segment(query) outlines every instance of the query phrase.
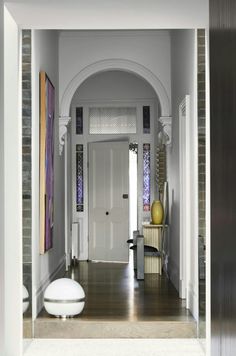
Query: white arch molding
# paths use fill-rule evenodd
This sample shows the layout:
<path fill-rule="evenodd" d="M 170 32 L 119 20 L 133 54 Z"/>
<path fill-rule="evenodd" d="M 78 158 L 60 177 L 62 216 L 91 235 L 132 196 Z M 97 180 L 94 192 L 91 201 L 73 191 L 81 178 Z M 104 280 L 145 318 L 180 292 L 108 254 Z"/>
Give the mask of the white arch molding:
<path fill-rule="evenodd" d="M 88 78 L 92 75 L 100 72 L 112 70 L 121 70 L 129 72 L 137 75 L 141 77 L 147 81 L 151 85 L 155 91 L 159 99 L 161 108 L 161 116 L 167 117 L 171 116 L 170 107 L 170 101 L 166 91 L 163 85 L 159 79 L 148 69 L 144 66 L 139 64 L 136 62 L 124 59 L 109 59 L 96 62 L 89 65 L 82 69 L 71 81 L 67 87 L 64 93 L 61 101 L 60 114 L 61 117 L 67 117 L 69 116 L 71 100 L 75 92 L 82 83 Z"/>
<path fill-rule="evenodd" d="M 170 101 L 166 91 L 164 87 L 159 78 L 154 75 L 151 71 L 144 66 L 139 64 L 136 62 L 124 59 L 110 59 L 106 60 L 102 60 L 91 64 L 85 67 L 71 80 L 64 93 L 61 102 L 60 109 L 60 113 L 59 124 L 61 129 L 59 132 L 59 148 L 60 154 L 62 154 L 64 143 L 64 136 L 67 131 L 67 124 L 64 123 L 69 121 L 70 117 L 69 117 L 71 101 L 75 92 L 82 83 L 91 76 L 97 73 L 102 72 L 114 70 L 120 70 L 132 73 L 142 78 L 148 82 L 152 87 L 156 93 L 160 103 L 161 109 L 161 115 L 164 119 L 166 117 L 170 118 L 171 112 L 170 105 Z"/>

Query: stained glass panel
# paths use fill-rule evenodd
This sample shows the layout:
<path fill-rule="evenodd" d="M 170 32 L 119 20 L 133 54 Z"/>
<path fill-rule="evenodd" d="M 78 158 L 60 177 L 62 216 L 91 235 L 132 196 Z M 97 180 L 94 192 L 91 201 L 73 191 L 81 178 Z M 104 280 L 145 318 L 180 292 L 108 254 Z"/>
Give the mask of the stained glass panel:
<path fill-rule="evenodd" d="M 83 145 L 79 144 L 77 144 L 76 147 L 76 208 L 77 212 L 83 212 L 84 210 L 84 188 L 83 165 Z"/>
<path fill-rule="evenodd" d="M 150 194 L 151 190 L 150 183 L 150 171 L 151 167 L 150 163 L 151 155 L 150 148 L 150 144 L 146 143 L 144 144 L 143 145 L 143 211 L 150 211 Z"/>
<path fill-rule="evenodd" d="M 150 106 L 143 106 L 143 133 L 146 134 L 150 134 Z"/>
<path fill-rule="evenodd" d="M 76 134 L 81 135 L 83 134 L 83 108 L 81 107 L 77 107 L 76 110 Z"/>

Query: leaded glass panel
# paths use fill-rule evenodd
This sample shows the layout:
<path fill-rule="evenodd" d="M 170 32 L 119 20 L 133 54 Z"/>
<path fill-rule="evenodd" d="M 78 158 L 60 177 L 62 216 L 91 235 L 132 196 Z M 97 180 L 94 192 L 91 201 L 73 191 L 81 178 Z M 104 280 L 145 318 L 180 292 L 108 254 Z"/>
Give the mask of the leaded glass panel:
<path fill-rule="evenodd" d="M 84 210 L 84 185 L 83 166 L 83 145 L 79 144 L 77 144 L 76 147 L 76 208 L 77 212 L 83 212 Z"/>
<path fill-rule="evenodd" d="M 136 133 L 137 129 L 137 118 L 136 107 L 94 107 L 89 109 L 89 134 L 127 134 Z"/>
<path fill-rule="evenodd" d="M 150 106 L 143 106 L 143 133 L 146 134 L 150 134 Z"/>
<path fill-rule="evenodd" d="M 76 134 L 78 135 L 82 135 L 83 133 L 83 107 L 77 107 L 76 110 Z"/>
<path fill-rule="evenodd" d="M 150 211 L 150 203 L 151 183 L 151 178 L 150 180 L 151 172 L 150 173 L 151 165 L 151 158 L 150 145 L 149 143 L 145 143 L 144 145 L 143 143 L 143 211 Z"/>

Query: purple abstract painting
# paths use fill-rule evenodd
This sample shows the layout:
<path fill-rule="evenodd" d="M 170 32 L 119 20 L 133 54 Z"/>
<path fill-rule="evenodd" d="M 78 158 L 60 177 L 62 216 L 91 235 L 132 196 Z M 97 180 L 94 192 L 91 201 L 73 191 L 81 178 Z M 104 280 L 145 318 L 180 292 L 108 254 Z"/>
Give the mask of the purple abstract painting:
<path fill-rule="evenodd" d="M 40 86 L 41 84 L 40 92 L 41 96 L 40 125 L 40 253 L 44 253 L 52 247 L 53 238 L 54 206 L 54 123 L 55 101 L 55 89 L 45 72 L 40 72 Z"/>

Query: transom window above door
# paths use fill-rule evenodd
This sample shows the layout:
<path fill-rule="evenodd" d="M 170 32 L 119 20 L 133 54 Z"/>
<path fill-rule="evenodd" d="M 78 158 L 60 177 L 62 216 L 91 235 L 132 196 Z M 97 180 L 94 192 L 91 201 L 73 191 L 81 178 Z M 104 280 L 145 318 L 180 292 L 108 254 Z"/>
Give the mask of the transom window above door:
<path fill-rule="evenodd" d="M 135 134 L 137 131 L 137 111 L 136 107 L 90 107 L 89 110 L 89 133 L 92 134 Z"/>

